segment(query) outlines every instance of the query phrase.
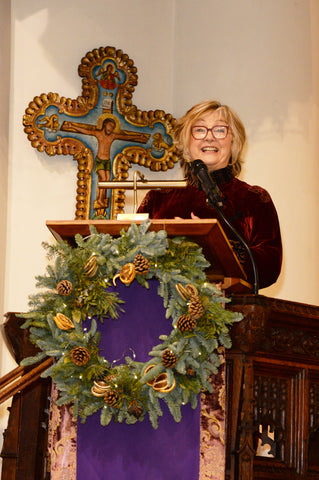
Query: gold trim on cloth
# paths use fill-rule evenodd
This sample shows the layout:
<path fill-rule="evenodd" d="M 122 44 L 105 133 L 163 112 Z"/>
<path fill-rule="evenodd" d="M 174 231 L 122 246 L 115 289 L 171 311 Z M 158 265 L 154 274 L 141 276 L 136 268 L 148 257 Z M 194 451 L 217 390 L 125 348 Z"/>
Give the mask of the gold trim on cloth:
<path fill-rule="evenodd" d="M 200 467 L 199 480 L 224 480 L 225 476 L 225 392 L 226 388 L 225 383 L 225 355 L 223 349 L 219 353 L 220 355 L 221 365 L 217 374 L 211 377 L 211 383 L 213 387 L 213 393 L 203 392 L 201 395 L 200 446 Z"/>
<path fill-rule="evenodd" d="M 49 462 L 50 480 L 76 480 L 76 458 L 77 436 L 77 422 L 73 418 L 67 406 L 57 407 L 56 402 L 58 395 L 58 391 L 53 383 L 51 394 L 49 433 L 48 445 L 49 455 Z"/>
<path fill-rule="evenodd" d="M 221 365 L 217 374 L 211 376 L 211 381 L 213 388 L 213 393 L 203 392 L 201 396 L 200 443 L 200 465 L 199 480 L 224 480 L 225 476 L 225 367 L 225 357 L 224 350 L 219 351 Z M 58 392 L 53 384 L 51 397 L 49 439 L 49 454 L 50 462 L 51 480 L 76 480 L 76 458 L 77 436 L 77 425 L 68 408 L 64 406 L 58 407 L 56 403 Z"/>

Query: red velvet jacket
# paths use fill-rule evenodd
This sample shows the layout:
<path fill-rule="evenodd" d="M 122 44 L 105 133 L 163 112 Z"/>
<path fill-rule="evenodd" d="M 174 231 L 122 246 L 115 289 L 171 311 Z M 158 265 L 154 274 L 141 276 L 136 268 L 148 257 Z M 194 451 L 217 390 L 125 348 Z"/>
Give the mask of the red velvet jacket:
<path fill-rule="evenodd" d="M 282 258 L 282 249 L 280 229 L 277 213 L 274 205 L 268 192 L 259 186 L 251 186 L 236 178 L 228 178 L 227 181 L 221 181 L 218 185 L 223 197 L 224 204 L 222 208 L 223 213 L 230 223 L 244 239 L 250 248 L 259 274 L 259 287 L 264 288 L 274 283 L 280 274 Z M 215 209 L 207 205 L 206 196 L 204 192 L 194 186 L 190 185 L 184 189 L 178 189 L 152 190 L 147 193 L 138 210 L 139 213 L 149 213 L 150 217 L 154 219 L 181 217 L 182 218 L 191 218 L 191 212 L 201 218 L 217 218 L 230 241 L 237 240 L 230 230 L 220 217 Z M 253 274 L 248 255 L 241 249 L 236 249 L 235 243 L 234 248 L 241 262 L 250 282 L 253 283 Z"/>

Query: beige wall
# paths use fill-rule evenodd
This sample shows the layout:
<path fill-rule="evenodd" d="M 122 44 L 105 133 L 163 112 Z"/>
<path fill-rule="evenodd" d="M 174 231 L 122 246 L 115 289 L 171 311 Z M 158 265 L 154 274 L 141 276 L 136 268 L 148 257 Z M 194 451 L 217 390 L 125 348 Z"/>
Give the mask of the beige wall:
<path fill-rule="evenodd" d="M 285 253 L 283 271 L 276 285 L 260 292 L 265 295 L 319 305 L 318 245 L 319 241 L 318 197 L 319 117 L 319 2 L 315 0 L 200 0 L 111 0 L 54 0 L 12 0 L 11 113 L 9 154 L 7 141 L 8 109 L 4 100 L 9 96 L 8 69 L 2 69 L 0 117 L 1 126 L 1 202 L 5 206 L 6 188 L 6 159 L 9 159 L 7 225 L 5 217 L 5 208 L 1 209 L 1 236 L 7 227 L 5 288 L 0 290 L 3 297 L 3 312 L 26 310 L 28 294 L 34 292 L 34 276 L 44 272 L 46 262 L 41 243 L 52 239 L 44 224 L 47 219 L 70 219 L 74 218 L 76 166 L 71 157 L 58 156 L 51 158 L 32 149 L 22 129 L 22 117 L 25 109 L 34 96 L 53 91 L 72 99 L 81 94 L 81 82 L 76 69 L 85 53 L 96 47 L 112 45 L 123 50 L 133 59 L 138 70 L 139 82 L 132 101 L 142 110 L 159 108 L 178 116 L 194 103 L 207 98 L 216 98 L 232 106 L 242 118 L 247 128 L 249 144 L 242 180 L 263 186 L 269 190 L 277 207 L 280 219 Z M 1 0 L 1 27 L 7 28 L 10 15 L 8 4 Z M 3 352 L 2 374 L 11 366 L 8 354 Z M 2 43 L 1 55 L 8 61 L 8 51 Z M 0 254 L 1 270 L 3 275 L 4 251 L 2 247 Z M 170 172 L 172 177 L 180 177 L 180 171 Z"/>
<path fill-rule="evenodd" d="M 10 84 L 10 16 L 11 10 L 9 1 L 0 0 L 0 60 L 1 70 L 0 93 L 0 296 L 1 324 L 2 322 L 2 314 L 4 311 L 5 284 L 6 268 L 6 235 L 7 213 L 8 176 L 9 138 L 9 106 Z M 7 372 L 14 365 L 0 337 L 0 375 Z M 0 431 L 5 423 L 7 408 L 10 402 L 7 402 L 0 407 Z M 0 432 L 1 438 L 2 442 L 2 436 Z"/>
<path fill-rule="evenodd" d="M 319 25 L 319 1 L 263 0 L 220 1 L 201 0 L 201 9 L 195 8 L 196 2 L 192 0 L 184 0 L 176 3 L 176 33 L 174 85 L 174 114 L 179 115 L 189 106 L 204 98 L 214 96 L 233 107 L 241 117 L 247 129 L 248 145 L 245 168 L 241 178 L 250 183 L 264 186 L 271 193 L 280 217 L 284 247 L 284 260 L 283 271 L 277 284 L 260 292 L 266 295 L 308 303 L 319 304 L 319 255 L 318 250 L 319 221 L 317 210 L 319 199 Z"/>
<path fill-rule="evenodd" d="M 6 249 L 6 229 L 7 207 L 8 181 L 8 165 L 9 143 L 9 104 L 10 82 L 10 20 L 10 2 L 0 2 L 0 61 L 1 67 L 0 98 L 0 206 L 1 204 L 0 213 L 0 305 L 1 313 L 3 312 L 4 300 L 5 257 Z"/>

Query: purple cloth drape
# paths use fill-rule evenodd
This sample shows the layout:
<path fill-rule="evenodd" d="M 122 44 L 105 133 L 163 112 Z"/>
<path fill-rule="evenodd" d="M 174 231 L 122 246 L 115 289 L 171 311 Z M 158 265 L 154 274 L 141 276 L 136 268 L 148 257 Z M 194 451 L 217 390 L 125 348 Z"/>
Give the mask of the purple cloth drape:
<path fill-rule="evenodd" d="M 200 404 L 195 411 L 188 404 L 182 408 L 182 419 L 180 423 L 176 423 L 163 402 L 162 406 L 164 414 L 159 420 L 159 429 L 154 430 L 147 417 L 134 425 L 112 423 L 104 428 L 100 424 L 100 414 L 97 413 L 87 419 L 85 424 L 78 424 L 77 452 L 77 480 L 197 480 L 199 476 L 200 424 Z M 99 326 L 102 336 L 100 346 L 102 355 L 110 361 L 119 359 L 119 363 L 124 363 L 124 356 L 132 354 L 131 349 L 135 352 L 137 361 L 149 361 L 148 353 L 159 341 L 159 334 L 168 334 L 171 330 L 171 320 L 166 320 L 163 300 L 157 293 L 158 281 L 152 280 L 148 291 L 135 281 L 129 287 L 119 284 L 116 290 L 125 302 L 123 306 L 126 312 L 117 320 L 107 320 Z"/>

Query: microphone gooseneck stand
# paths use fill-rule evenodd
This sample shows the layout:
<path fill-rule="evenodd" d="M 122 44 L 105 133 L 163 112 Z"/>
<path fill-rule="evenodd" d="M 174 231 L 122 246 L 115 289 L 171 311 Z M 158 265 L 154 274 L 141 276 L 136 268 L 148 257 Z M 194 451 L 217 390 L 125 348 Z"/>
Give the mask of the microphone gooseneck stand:
<path fill-rule="evenodd" d="M 193 172 L 200 182 L 203 190 L 206 194 L 209 205 L 213 207 L 217 212 L 220 217 L 230 229 L 236 238 L 238 239 L 245 249 L 249 257 L 252 267 L 254 280 L 253 287 L 253 293 L 257 296 L 259 289 L 259 283 L 257 267 L 251 251 L 248 245 L 241 235 L 237 231 L 231 224 L 222 211 L 223 202 L 222 201 L 222 197 L 218 187 L 209 174 L 208 169 L 205 163 L 201 160 L 197 159 L 192 162 L 191 167 Z"/>
<path fill-rule="evenodd" d="M 227 219 L 219 206 L 211 202 L 210 198 L 208 196 L 209 204 L 213 207 L 214 207 L 217 212 L 226 224 L 231 230 L 232 232 L 238 239 L 241 243 L 245 249 L 249 257 L 252 266 L 253 272 L 254 281 L 253 286 L 253 291 L 254 295 L 257 295 L 259 290 L 259 284 L 258 273 L 254 258 L 250 249 L 246 242 L 243 238 L 231 224 L 228 219 Z"/>

